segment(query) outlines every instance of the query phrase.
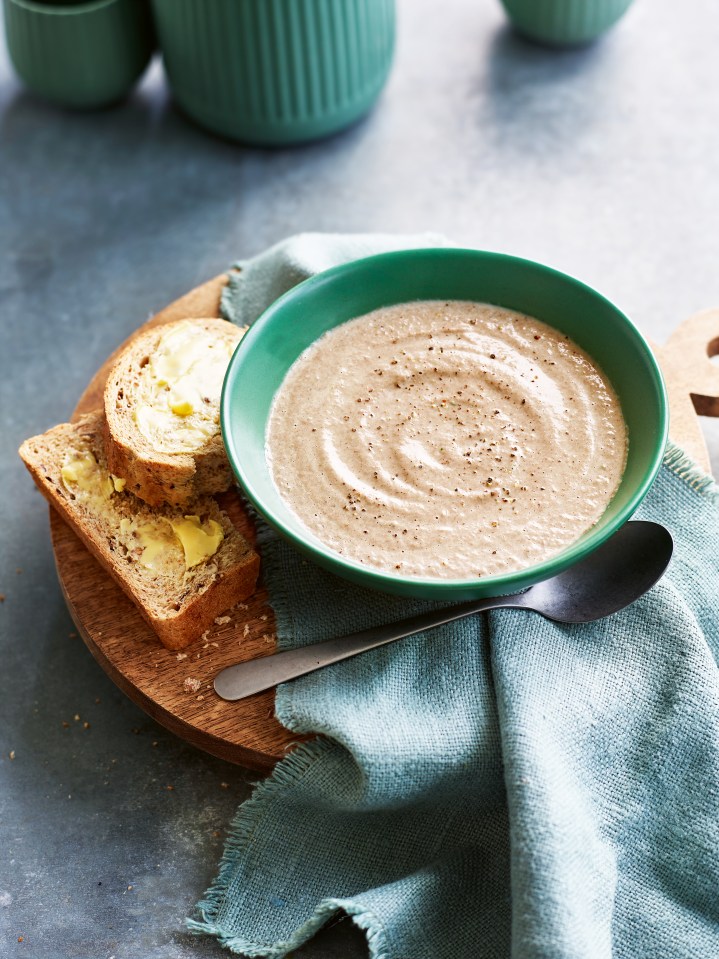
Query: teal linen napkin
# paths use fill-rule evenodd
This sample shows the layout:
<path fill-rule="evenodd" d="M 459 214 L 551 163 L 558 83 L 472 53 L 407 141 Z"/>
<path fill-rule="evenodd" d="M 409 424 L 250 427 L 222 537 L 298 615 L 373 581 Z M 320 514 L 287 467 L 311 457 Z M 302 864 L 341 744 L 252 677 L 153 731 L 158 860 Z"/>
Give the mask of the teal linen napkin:
<path fill-rule="evenodd" d="M 639 514 L 669 526 L 677 547 L 669 572 L 650 593 L 628 609 L 599 623 L 565 627 L 521 611 L 501 611 L 460 621 L 320 671 L 279 688 L 275 706 L 280 721 L 292 731 L 322 735 L 291 753 L 238 811 L 216 880 L 198 907 L 191 929 L 215 936 L 233 951 L 252 956 L 286 956 L 341 908 L 366 932 L 372 959 L 695 959 L 719 955 L 719 490 L 673 446 Z M 265 527 L 260 528 L 261 551 L 281 647 L 294 646 L 407 616 L 428 604 L 360 590 L 311 565 Z M 379 249 L 436 243 L 436 238 L 360 238 L 300 236 L 245 264 L 224 300 L 226 316 L 246 322 L 290 285 L 316 269 Z"/>

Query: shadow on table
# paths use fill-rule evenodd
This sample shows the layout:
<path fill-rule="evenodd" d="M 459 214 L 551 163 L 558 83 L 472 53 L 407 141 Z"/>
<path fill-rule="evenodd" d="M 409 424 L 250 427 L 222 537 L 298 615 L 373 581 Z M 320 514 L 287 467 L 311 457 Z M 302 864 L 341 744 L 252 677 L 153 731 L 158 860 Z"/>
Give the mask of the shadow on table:
<path fill-rule="evenodd" d="M 548 149 L 573 150 L 590 136 L 596 121 L 608 109 L 617 90 L 615 72 L 612 68 L 613 51 L 611 37 L 584 46 L 564 49 L 547 47 L 525 39 L 508 25 L 496 31 L 489 45 L 481 79 L 482 101 L 499 145 L 526 154 L 527 158 L 545 153 Z"/>
<path fill-rule="evenodd" d="M 103 111 L 73 112 L 55 107 L 22 90 L 0 111 L 0 154 L 3 158 L 3 201 L 7 213 L 0 225 L 0 240 L 7 248 L 14 267 L 28 283 L 35 283 L 59 262 L 82 262 L 89 277 L 112 261 L 119 269 L 140 259 L 146 264 L 184 253 L 194 237 L 198 244 L 198 275 L 187 278 L 179 294 L 207 277 L 201 263 L 219 236 L 225 239 L 228 261 L 239 254 L 250 255 L 284 235 L 289 213 L 295 208 L 297 197 L 317 190 L 328 171 L 338 177 L 375 121 L 369 118 L 328 140 L 285 149 L 252 148 L 220 139 L 192 124 L 175 106 L 164 83 L 144 85 L 120 105 Z M 329 214 L 322 205 L 307 229 L 326 228 Z M 280 183 L 286 199 L 270 220 L 271 203 Z"/>
<path fill-rule="evenodd" d="M 325 139 L 289 147 L 266 148 L 246 146 L 208 131 L 192 122 L 174 102 L 169 89 L 159 73 L 153 71 L 152 79 L 145 82 L 121 103 L 107 108 L 83 111 L 66 109 L 52 104 L 21 88 L 0 113 L 0 150 L 6 158 L 4 168 L 13 169 L 12 158 L 19 158 L 38 174 L 37 188 L 42 189 L 43 180 L 55 170 L 66 171 L 70 162 L 75 162 L 75 172 L 101 178 L 106 164 L 113 168 L 123 162 L 131 163 L 144 154 L 156 152 L 158 168 L 169 174 L 188 165 L 194 168 L 201 164 L 235 166 L 240 158 L 250 156 L 266 160 L 289 155 L 333 151 L 351 144 L 371 122 L 372 112 L 347 129 Z"/>
<path fill-rule="evenodd" d="M 368 951 L 366 937 L 344 913 L 317 932 L 303 947 L 292 951 L 292 959 L 347 959 L 367 959 Z M 229 953 L 214 940 L 203 936 L 199 938 L 189 933 L 175 935 L 172 941 L 178 945 L 190 948 L 194 946 L 193 956 L 197 950 L 198 959 L 227 959 Z"/>

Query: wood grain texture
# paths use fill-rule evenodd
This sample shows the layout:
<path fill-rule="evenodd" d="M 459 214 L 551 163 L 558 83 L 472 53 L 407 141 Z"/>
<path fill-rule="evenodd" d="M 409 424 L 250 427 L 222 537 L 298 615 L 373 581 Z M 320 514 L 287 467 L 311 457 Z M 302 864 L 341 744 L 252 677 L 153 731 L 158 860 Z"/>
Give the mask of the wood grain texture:
<path fill-rule="evenodd" d="M 216 696 L 211 682 L 218 671 L 228 665 L 269 654 L 275 650 L 275 623 L 264 584 L 249 601 L 228 612 L 230 622 L 217 624 L 205 637 L 188 647 L 183 658 L 164 648 L 131 602 L 54 511 L 50 509 L 51 531 L 59 578 L 71 614 L 90 651 L 114 682 L 150 716 L 184 739 L 216 756 L 254 769 L 268 770 L 298 741 L 274 718 L 274 690 L 232 704 Z M 697 415 L 719 416 L 719 368 L 709 357 L 719 354 L 719 310 L 708 310 L 691 317 L 679 326 L 665 347 L 653 346 L 665 376 L 670 404 L 670 434 L 709 473 L 709 457 Z M 185 295 L 152 318 L 141 329 L 184 318 L 219 316 L 220 297 L 228 277 L 221 275 Z M 100 406 L 107 373 L 118 352 L 138 334 L 133 334 L 102 366 L 84 392 L 75 411 L 76 416 Z M 252 543 L 256 534 L 237 494 L 232 491 L 222 496 L 222 506 Z M 185 690 L 185 679 L 197 680 L 201 686 L 195 691 Z"/>
<path fill-rule="evenodd" d="M 680 324 L 664 346 L 652 345 L 666 380 L 670 411 L 670 435 L 707 473 L 711 472 L 710 459 L 698 415 L 719 417 L 719 366 L 711 361 L 711 357 L 719 355 L 719 309 L 711 309 L 696 313 Z"/>

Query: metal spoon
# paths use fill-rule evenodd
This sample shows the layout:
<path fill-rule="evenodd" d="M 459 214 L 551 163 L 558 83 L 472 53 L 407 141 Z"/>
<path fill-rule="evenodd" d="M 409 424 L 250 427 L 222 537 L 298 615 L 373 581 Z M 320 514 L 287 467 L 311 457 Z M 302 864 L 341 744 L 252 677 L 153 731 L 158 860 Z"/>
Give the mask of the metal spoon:
<path fill-rule="evenodd" d="M 214 689 L 225 700 L 238 700 L 331 664 L 416 633 L 486 610 L 505 608 L 516 608 L 537 612 L 551 620 L 563 623 L 583 623 L 603 618 L 633 603 L 656 583 L 668 566 L 673 550 L 672 536 L 664 527 L 653 522 L 637 521 L 628 523 L 587 557 L 553 578 L 540 582 L 522 593 L 475 600 L 411 617 L 404 620 L 246 662 L 223 669 L 215 678 Z"/>

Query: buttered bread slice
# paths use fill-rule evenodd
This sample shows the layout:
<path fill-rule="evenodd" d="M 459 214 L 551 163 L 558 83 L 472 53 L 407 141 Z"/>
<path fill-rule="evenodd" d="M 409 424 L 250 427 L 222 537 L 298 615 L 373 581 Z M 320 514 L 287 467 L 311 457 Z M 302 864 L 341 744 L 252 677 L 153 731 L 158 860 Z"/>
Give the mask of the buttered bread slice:
<path fill-rule="evenodd" d="M 178 321 L 150 329 L 136 337 L 120 355 L 109 375 L 104 393 L 106 454 L 109 471 L 125 479 L 129 490 L 150 505 L 182 505 L 199 495 L 220 492 L 231 486 L 232 476 L 220 433 L 220 395 L 227 366 L 244 330 L 222 319 L 192 319 Z"/>
<path fill-rule="evenodd" d="M 136 605 L 167 648 L 178 649 L 188 645 L 211 626 L 216 616 L 253 593 L 259 570 L 259 557 L 210 495 L 197 498 L 183 508 L 175 507 L 150 508 L 128 491 L 126 482 L 108 468 L 103 447 L 103 412 L 98 410 L 71 424 L 63 424 L 22 444 L 19 453 L 42 493 Z"/>

